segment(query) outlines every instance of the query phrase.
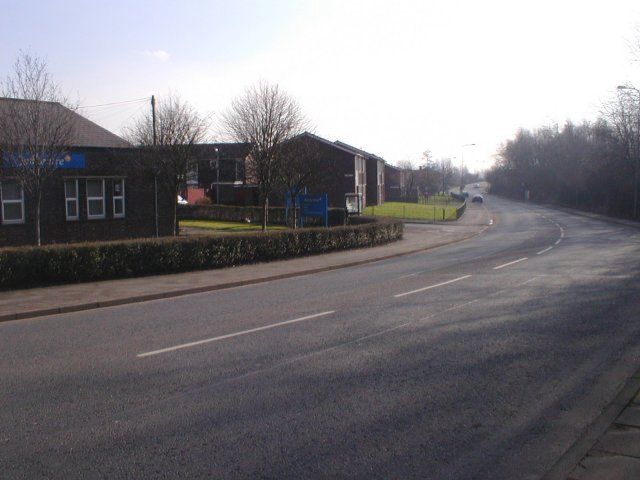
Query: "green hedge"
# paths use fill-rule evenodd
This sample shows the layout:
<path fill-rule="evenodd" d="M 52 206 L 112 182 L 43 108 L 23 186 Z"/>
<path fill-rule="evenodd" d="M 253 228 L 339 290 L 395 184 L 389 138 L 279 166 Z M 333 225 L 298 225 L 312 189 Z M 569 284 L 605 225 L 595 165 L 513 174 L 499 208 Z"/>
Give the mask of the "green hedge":
<path fill-rule="evenodd" d="M 262 208 L 254 206 L 207 205 L 183 205 L 181 204 L 177 206 L 177 216 L 179 220 L 210 220 L 243 222 L 248 219 L 253 223 L 261 223 L 262 219 Z M 284 207 L 269 207 L 269 224 L 285 225 L 287 221 Z M 343 225 L 345 222 L 345 208 L 332 208 L 328 210 L 329 218 L 329 226 Z M 322 219 L 313 219 L 308 223 L 320 225 Z"/>
<path fill-rule="evenodd" d="M 369 223 L 329 228 L 315 228 L 218 236 L 207 236 L 133 240 L 124 241 L 0 249 L 0 289 L 26 288 L 54 284 L 82 282 L 219 268 L 256 262 L 260 262 L 339 250 L 375 246 L 402 238 L 403 226 L 402 222 L 386 219 L 370 219 Z"/>

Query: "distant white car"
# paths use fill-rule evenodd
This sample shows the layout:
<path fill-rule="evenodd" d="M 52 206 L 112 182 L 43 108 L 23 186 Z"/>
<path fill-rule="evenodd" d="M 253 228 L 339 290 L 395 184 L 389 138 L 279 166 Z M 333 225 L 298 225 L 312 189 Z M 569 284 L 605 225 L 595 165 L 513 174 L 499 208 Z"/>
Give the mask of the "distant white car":
<path fill-rule="evenodd" d="M 177 197 L 177 203 L 183 205 L 188 204 L 188 201 L 187 201 L 182 197 L 179 195 Z"/>

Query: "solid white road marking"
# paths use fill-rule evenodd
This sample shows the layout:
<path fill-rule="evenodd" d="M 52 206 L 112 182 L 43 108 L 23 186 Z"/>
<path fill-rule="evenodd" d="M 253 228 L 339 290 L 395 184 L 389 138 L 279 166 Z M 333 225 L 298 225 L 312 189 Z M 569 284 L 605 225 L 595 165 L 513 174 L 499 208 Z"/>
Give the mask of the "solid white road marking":
<path fill-rule="evenodd" d="M 161 349 L 143 353 L 136 355 L 140 358 L 156 355 L 182 349 L 213 342 L 244 335 L 256 332 L 274 328 L 299 322 L 333 314 L 336 311 L 327 311 L 298 318 L 255 328 L 234 333 L 224 335 L 187 343 Z"/>
<path fill-rule="evenodd" d="M 551 246 L 550 247 L 546 247 L 548 248 L 542 250 L 542 251 L 537 252 L 537 255 L 540 255 L 545 253 L 549 251 L 555 247 Z"/>
<path fill-rule="evenodd" d="M 555 245 L 557 245 L 561 242 L 561 238 L 560 238 L 555 241 Z"/>
<path fill-rule="evenodd" d="M 466 275 L 454 279 L 433 285 L 410 291 L 394 295 L 395 298 L 398 298 L 417 293 L 431 289 L 441 286 L 456 282 L 470 277 L 473 275 Z"/>
<path fill-rule="evenodd" d="M 494 267 L 493 268 L 494 270 L 498 270 L 511 265 L 524 261 L 528 259 L 528 257 L 524 257 L 519 259 Z"/>

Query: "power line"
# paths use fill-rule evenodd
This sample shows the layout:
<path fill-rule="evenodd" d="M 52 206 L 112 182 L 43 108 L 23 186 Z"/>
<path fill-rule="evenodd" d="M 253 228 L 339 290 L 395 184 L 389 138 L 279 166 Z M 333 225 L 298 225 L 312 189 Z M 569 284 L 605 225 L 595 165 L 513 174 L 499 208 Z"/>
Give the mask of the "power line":
<path fill-rule="evenodd" d="M 149 101 L 149 97 L 146 97 L 138 99 L 124 101 L 107 103 L 102 104 L 83 106 L 78 107 L 80 108 L 92 108 L 108 106 L 132 103 L 144 101 Z"/>

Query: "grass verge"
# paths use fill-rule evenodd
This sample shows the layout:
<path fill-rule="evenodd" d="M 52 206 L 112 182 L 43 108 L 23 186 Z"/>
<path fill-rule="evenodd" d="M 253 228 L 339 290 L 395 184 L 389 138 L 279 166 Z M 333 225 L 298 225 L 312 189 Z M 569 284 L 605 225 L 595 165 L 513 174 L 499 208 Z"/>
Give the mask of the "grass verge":
<path fill-rule="evenodd" d="M 257 231 L 261 230 L 261 225 L 257 223 L 235 222 L 208 220 L 180 220 L 179 224 L 180 228 L 184 227 L 205 229 L 223 232 L 244 232 Z M 275 225 L 269 225 L 267 230 L 285 230 L 287 227 Z"/>
<path fill-rule="evenodd" d="M 424 204 L 400 202 L 385 202 L 383 205 L 366 207 L 364 210 L 365 215 L 429 221 L 456 220 L 456 204 Z"/>

